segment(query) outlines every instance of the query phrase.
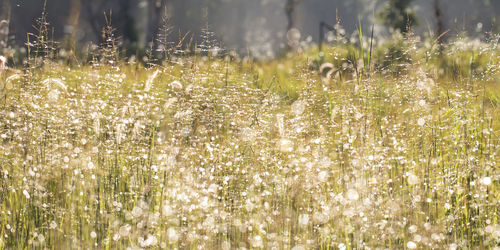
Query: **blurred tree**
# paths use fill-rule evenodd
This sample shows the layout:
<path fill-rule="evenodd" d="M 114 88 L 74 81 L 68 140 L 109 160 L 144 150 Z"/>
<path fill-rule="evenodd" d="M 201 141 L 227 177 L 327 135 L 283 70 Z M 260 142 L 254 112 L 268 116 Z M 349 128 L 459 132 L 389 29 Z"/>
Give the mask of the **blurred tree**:
<path fill-rule="evenodd" d="M 141 51 L 145 49 L 147 44 L 148 34 L 150 32 L 149 28 L 150 14 L 150 0 L 130 0 L 129 8 L 127 12 L 128 18 L 126 19 L 130 21 L 131 30 L 134 34 L 131 35 L 130 38 L 134 37 L 136 39 L 131 39 L 131 42 L 135 43 L 134 45 Z"/>
<path fill-rule="evenodd" d="M 0 48 L 4 48 L 7 44 L 9 32 L 9 28 L 11 11 L 9 0 L 0 0 Z"/>
<path fill-rule="evenodd" d="M 148 15 L 149 19 L 148 24 L 148 28 L 149 32 L 148 33 L 147 42 L 150 42 L 154 40 L 154 38 L 157 34 L 162 25 L 162 20 L 166 17 L 167 13 L 166 11 L 167 5 L 169 1 L 167 0 L 150 0 L 149 9 L 150 14 Z"/>
<path fill-rule="evenodd" d="M 108 9 L 113 9 L 113 25 L 116 25 L 117 31 L 120 35 L 121 33 L 125 46 L 133 48 L 131 52 L 135 53 L 138 49 L 140 53 L 146 48 L 148 43 L 152 41 L 160 26 L 163 14 L 169 0 L 85 0 L 83 2 L 88 16 L 89 22 L 95 34 L 100 34 L 103 25 L 102 11 Z"/>
<path fill-rule="evenodd" d="M 287 0 L 286 3 L 285 8 L 285 12 L 287 19 L 287 50 L 293 49 L 298 45 L 293 41 L 295 40 L 293 36 L 296 36 L 291 31 L 296 28 L 296 9 L 297 5 L 303 0 Z"/>
<path fill-rule="evenodd" d="M 436 19 L 436 31 L 435 36 L 439 38 L 444 32 L 443 13 L 440 6 L 440 1 L 438 0 L 434 0 L 434 12 Z"/>
<path fill-rule="evenodd" d="M 79 23 L 79 20 L 81 12 L 81 0 L 70 0 L 70 8 L 69 12 L 64 28 L 64 30 L 67 40 L 72 43 L 75 41 L 75 33 Z"/>
<path fill-rule="evenodd" d="M 416 25 L 418 20 L 416 14 L 411 9 L 410 11 L 410 6 L 413 0 L 389 0 L 388 5 L 378 13 L 379 18 L 382 22 L 382 23 L 402 32 L 402 33 L 406 33 L 410 30 L 412 26 Z"/>
<path fill-rule="evenodd" d="M 86 11 L 88 18 L 87 18 L 91 28 L 93 32 L 96 37 L 100 37 L 101 31 L 103 25 L 102 23 L 103 11 L 105 11 L 107 6 L 106 5 L 107 1 L 99 0 L 87 0 L 83 1 Z"/>
<path fill-rule="evenodd" d="M 287 0 L 285 7 L 285 12 L 287 19 L 287 31 L 292 30 L 290 29 L 295 28 L 296 24 L 296 18 L 295 14 L 296 12 L 296 8 L 297 4 L 301 2 L 303 0 Z"/>
<path fill-rule="evenodd" d="M 440 5 L 440 1 L 438 0 L 434 0 L 434 6 L 433 4 L 434 9 L 434 13 L 436 20 L 436 28 L 435 33 L 434 35 L 437 40 L 439 47 L 441 53 L 443 49 L 442 45 L 446 38 L 445 36 L 447 32 L 445 30 L 443 13 Z"/>
<path fill-rule="evenodd" d="M 492 24 L 491 31 L 494 33 L 500 34 L 500 0 L 484 0 L 485 4 L 486 7 L 491 9 L 495 12 L 493 12 L 493 16 L 491 19 L 491 26 Z"/>

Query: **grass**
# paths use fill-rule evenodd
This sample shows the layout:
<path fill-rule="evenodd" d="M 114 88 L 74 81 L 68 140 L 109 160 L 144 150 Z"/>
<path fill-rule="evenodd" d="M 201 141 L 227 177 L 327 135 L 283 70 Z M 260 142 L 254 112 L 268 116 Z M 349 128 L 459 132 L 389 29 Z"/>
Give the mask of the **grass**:
<path fill-rule="evenodd" d="M 144 67 L 138 63 L 70 65 L 52 59 L 27 71 L 11 70 L 1 76 L 0 95 L 0 248 L 164 248 L 211 249 L 247 248 L 322 249 L 407 248 L 469 248 L 496 249 L 500 243 L 499 209 L 500 99 L 500 54 L 495 42 L 475 44 L 463 38 L 448 45 L 440 53 L 436 48 L 408 39 L 378 46 L 369 54 L 372 67 L 362 68 L 366 52 L 351 44 L 328 47 L 320 59 L 314 49 L 269 62 L 246 62 L 230 58 L 190 56 L 160 66 Z M 331 79 L 320 77 L 316 70 L 322 62 L 333 62 L 341 74 Z"/>

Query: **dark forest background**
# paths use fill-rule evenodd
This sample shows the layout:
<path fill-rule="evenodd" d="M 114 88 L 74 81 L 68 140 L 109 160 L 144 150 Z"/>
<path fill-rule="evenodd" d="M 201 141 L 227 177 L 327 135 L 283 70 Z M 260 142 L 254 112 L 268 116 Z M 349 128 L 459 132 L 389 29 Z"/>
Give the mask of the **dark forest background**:
<path fill-rule="evenodd" d="M 373 24 L 375 36 L 379 38 L 388 37 L 392 29 L 380 18 L 379 11 L 390 4 L 388 0 L 254 0 L 46 0 L 47 18 L 53 30 L 54 38 L 59 41 L 70 41 L 82 48 L 91 43 L 99 43 L 102 28 L 105 24 L 104 12 L 112 10 L 112 24 L 124 47 L 140 50 L 147 49 L 158 33 L 162 25 L 163 16 L 169 16 L 170 38 L 173 43 L 188 32 L 194 43 L 202 41 L 203 30 L 209 25 L 209 30 L 213 32 L 213 39 L 218 41 L 226 48 L 243 54 L 248 53 L 256 57 L 273 57 L 287 46 L 287 32 L 294 28 L 294 38 L 305 43 L 319 42 L 319 23 L 323 21 L 332 25 L 340 21 L 348 40 L 359 24 L 363 29 L 369 32 Z M 409 2 L 409 7 L 418 19 L 412 31 L 419 35 L 442 32 L 448 29 L 447 37 L 462 33 L 480 38 L 482 33 L 490 31 L 499 32 L 497 20 L 500 14 L 500 0 L 418 0 Z M 33 25 L 42 12 L 44 4 L 44 0 L 0 0 L 0 20 L 4 20 L 0 26 L 0 40 L 5 44 L 22 46 L 26 41 L 28 32 L 35 32 Z"/>

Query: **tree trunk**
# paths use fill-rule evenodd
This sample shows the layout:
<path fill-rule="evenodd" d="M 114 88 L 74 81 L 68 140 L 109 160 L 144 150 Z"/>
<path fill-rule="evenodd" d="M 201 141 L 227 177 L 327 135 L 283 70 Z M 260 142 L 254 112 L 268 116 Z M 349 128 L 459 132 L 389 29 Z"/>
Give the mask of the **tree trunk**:
<path fill-rule="evenodd" d="M 287 31 L 288 31 L 295 27 L 295 9 L 296 1 L 294 0 L 287 0 L 287 2 L 285 8 L 285 12 L 287 19 Z"/>
<path fill-rule="evenodd" d="M 9 33 L 9 28 L 11 13 L 11 9 L 10 5 L 9 0 L 0 0 L 0 48 L 6 47 L 7 45 Z"/>
<path fill-rule="evenodd" d="M 144 0 L 139 0 L 136 6 L 137 10 L 137 12 L 134 19 L 135 19 L 136 31 L 137 31 L 138 39 L 137 43 L 139 49 L 145 49 L 147 44 L 150 41 L 147 41 L 148 37 L 149 29 L 149 18 L 150 12 L 149 14 L 150 1 Z"/>
<path fill-rule="evenodd" d="M 165 17 L 166 13 L 167 4 L 168 0 L 150 0 L 150 6 L 149 11 L 150 11 L 148 27 L 149 32 L 148 33 L 147 42 L 149 42 L 153 41 L 156 37 L 158 33 L 161 26 L 162 20 Z"/>
<path fill-rule="evenodd" d="M 128 39 L 137 49 L 142 50 L 146 47 L 147 39 L 148 28 L 149 12 L 148 13 L 149 5 L 149 1 L 145 0 L 127 0 L 123 5 L 124 11 L 126 16 L 125 27 L 125 35 Z"/>
<path fill-rule="evenodd" d="M 438 37 L 438 43 L 442 43 L 443 39 L 443 37 L 441 37 L 444 33 L 445 32 L 444 29 L 443 16 L 442 11 L 440 7 L 439 0 L 434 0 L 434 12 L 436 20 L 436 33 L 435 35 L 437 39 Z"/>
<path fill-rule="evenodd" d="M 294 40 L 292 32 L 291 33 L 292 29 L 296 28 L 296 12 L 295 14 L 296 5 L 298 2 L 298 0 L 287 0 L 285 7 L 285 13 L 287 20 L 287 26 L 286 39 L 287 39 L 286 43 L 286 47 L 287 51 L 294 50 L 297 46 L 297 45 Z"/>
<path fill-rule="evenodd" d="M 106 1 L 102 0 L 86 0 L 82 2 L 82 3 L 88 16 L 87 19 L 94 34 L 97 39 L 101 37 L 102 29 L 103 28 L 101 22 L 99 21 L 103 19 L 103 13 L 106 9 L 104 8 L 105 6 Z M 98 7 L 93 7 L 96 6 Z"/>
<path fill-rule="evenodd" d="M 81 0 L 71 0 L 70 3 L 70 7 L 69 14 L 66 21 L 64 28 L 64 30 L 66 37 L 70 42 L 74 42 L 75 40 L 75 35 L 79 22 L 80 15 L 81 11 Z"/>

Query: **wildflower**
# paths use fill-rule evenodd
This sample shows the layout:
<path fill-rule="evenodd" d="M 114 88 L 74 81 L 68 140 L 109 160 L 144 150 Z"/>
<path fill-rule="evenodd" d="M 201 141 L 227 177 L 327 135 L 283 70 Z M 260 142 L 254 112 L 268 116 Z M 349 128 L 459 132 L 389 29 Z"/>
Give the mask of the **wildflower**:
<path fill-rule="evenodd" d="M 157 238 L 153 235 L 149 234 L 145 240 L 143 237 L 139 237 L 139 245 L 142 247 L 148 247 L 155 246 L 157 243 Z"/>
<path fill-rule="evenodd" d="M 300 100 L 298 100 L 294 102 L 291 107 L 292 112 L 297 116 L 298 116 L 304 113 L 305 109 L 305 105 L 304 101 Z"/>
<path fill-rule="evenodd" d="M 419 177 L 414 174 L 410 172 L 408 173 L 407 174 L 407 180 L 410 185 L 415 185 L 419 183 Z"/>
<path fill-rule="evenodd" d="M 288 153 L 292 152 L 294 148 L 293 143 L 291 140 L 287 139 L 281 139 L 279 145 L 279 147 L 280 151 L 284 152 L 288 152 Z"/>
<path fill-rule="evenodd" d="M 171 206 L 167 204 L 165 204 L 162 209 L 162 212 L 163 216 L 168 217 L 168 216 L 172 216 L 174 213 L 174 212 Z"/>
<path fill-rule="evenodd" d="M 307 227 L 307 226 L 309 223 L 309 215 L 307 214 L 300 214 L 298 218 L 298 222 L 301 227 Z"/>
<path fill-rule="evenodd" d="M 359 195 L 357 191 L 354 189 L 349 189 L 347 192 L 347 199 L 352 200 L 350 201 L 355 201 L 359 199 Z"/>
<path fill-rule="evenodd" d="M 409 241 L 406 245 L 408 249 L 415 249 L 417 248 L 417 244 L 412 241 Z"/>
<path fill-rule="evenodd" d="M 251 243 L 252 247 L 255 248 L 262 248 L 264 247 L 262 237 L 260 235 L 256 235 L 252 238 Z"/>
<path fill-rule="evenodd" d="M 485 177 L 481 179 L 480 182 L 482 184 L 485 186 L 487 186 L 491 185 L 492 181 L 491 182 L 491 177 Z"/>
<path fill-rule="evenodd" d="M 37 237 L 39 242 L 41 243 L 45 242 L 45 238 L 44 235 L 40 234 L 39 233 L 38 237 Z"/>
<path fill-rule="evenodd" d="M 178 241 L 179 240 L 179 236 L 174 228 L 173 229 L 172 227 L 167 230 L 167 237 L 169 241 L 169 242 L 174 243 Z"/>
<path fill-rule="evenodd" d="M 120 236 L 122 237 L 126 237 L 130 234 L 131 228 L 131 226 L 127 224 L 125 225 L 120 227 L 119 232 Z"/>
<path fill-rule="evenodd" d="M 320 182 L 324 182 L 327 181 L 328 177 L 329 177 L 329 173 L 326 171 L 322 171 L 318 174 L 318 178 Z"/>
<path fill-rule="evenodd" d="M 93 230 L 90 234 L 91 239 L 92 238 L 96 238 L 97 236 L 97 235 Z"/>
<path fill-rule="evenodd" d="M 347 249 L 347 247 L 344 243 L 340 243 L 338 246 L 338 248 L 339 250 L 343 250 Z"/>
<path fill-rule="evenodd" d="M 30 199 L 30 195 L 27 190 L 23 190 L 23 195 L 27 198 L 25 199 Z"/>
<path fill-rule="evenodd" d="M 424 118 L 419 118 L 417 122 L 418 125 L 420 126 L 424 126 L 426 122 Z"/>
<path fill-rule="evenodd" d="M 135 206 L 132 210 L 131 212 L 132 216 L 136 218 L 141 216 L 143 212 L 142 208 L 138 206 Z"/>

